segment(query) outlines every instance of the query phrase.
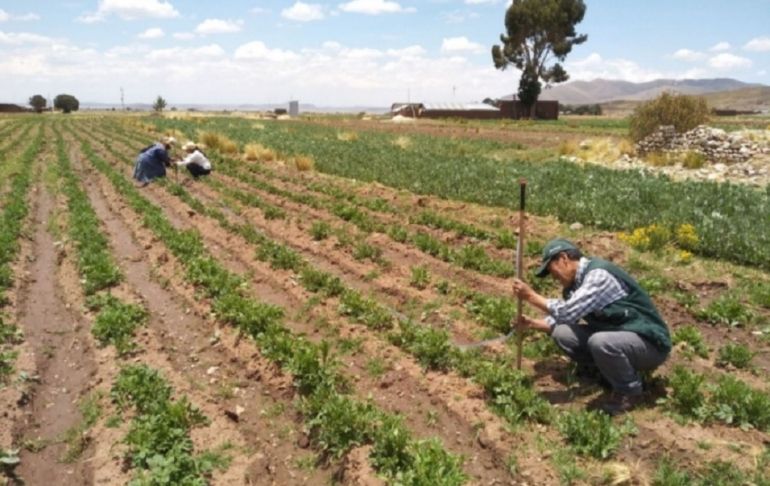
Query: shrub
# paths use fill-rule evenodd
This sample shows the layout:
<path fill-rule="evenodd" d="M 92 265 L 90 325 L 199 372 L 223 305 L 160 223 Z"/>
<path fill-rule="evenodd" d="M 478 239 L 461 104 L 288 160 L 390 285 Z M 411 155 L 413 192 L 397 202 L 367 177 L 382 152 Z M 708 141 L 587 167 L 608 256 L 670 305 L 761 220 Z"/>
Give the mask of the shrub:
<path fill-rule="evenodd" d="M 623 241 L 639 251 L 656 251 L 662 249 L 671 239 L 671 233 L 666 227 L 656 224 L 652 224 L 646 227 L 637 228 L 631 233 L 621 232 L 618 237 Z"/>
<path fill-rule="evenodd" d="M 633 141 L 640 141 L 652 133 L 661 125 L 673 125 L 678 133 L 682 133 L 692 129 L 708 121 L 709 111 L 706 101 L 702 98 L 664 92 L 653 100 L 643 103 L 636 108 L 630 119 L 630 133 Z"/>

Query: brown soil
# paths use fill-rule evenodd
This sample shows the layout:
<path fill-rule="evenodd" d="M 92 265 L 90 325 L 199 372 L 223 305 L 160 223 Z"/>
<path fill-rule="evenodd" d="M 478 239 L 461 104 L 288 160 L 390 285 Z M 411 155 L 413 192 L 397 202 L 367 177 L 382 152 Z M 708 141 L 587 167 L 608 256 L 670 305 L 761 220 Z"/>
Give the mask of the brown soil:
<path fill-rule="evenodd" d="M 25 414 L 15 427 L 17 443 L 34 443 L 43 448 L 34 453 L 26 449 L 21 452 L 21 464 L 16 470 L 16 474 L 29 484 L 86 484 L 91 482 L 93 472 L 87 460 L 66 464 L 62 462 L 66 454 L 68 444 L 63 441 L 68 430 L 76 426 L 82 417 L 77 407 L 89 388 L 89 381 L 95 370 L 93 352 L 87 337 L 88 329 L 83 327 L 78 315 L 70 311 L 62 296 L 62 289 L 57 284 L 57 252 L 53 239 L 46 229 L 53 205 L 51 195 L 39 185 L 35 192 L 38 196 L 33 222 L 33 257 L 27 268 L 28 277 L 21 291 L 18 322 L 24 332 L 27 343 L 34 350 L 39 385 L 32 388 L 29 403 L 24 405 Z"/>

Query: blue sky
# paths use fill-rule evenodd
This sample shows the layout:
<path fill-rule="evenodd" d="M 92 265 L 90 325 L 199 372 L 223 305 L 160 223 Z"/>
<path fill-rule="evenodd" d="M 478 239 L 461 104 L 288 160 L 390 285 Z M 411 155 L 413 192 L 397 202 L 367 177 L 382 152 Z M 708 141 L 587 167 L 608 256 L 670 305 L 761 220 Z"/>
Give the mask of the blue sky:
<path fill-rule="evenodd" d="M 520 75 L 516 70 L 496 71 L 492 65 L 489 50 L 504 30 L 503 19 L 509 0 L 340 0 L 333 2 L 310 0 L 226 0 L 203 2 L 184 0 L 120 0 L 0 1 L 0 102 L 23 102 L 36 92 L 46 96 L 68 91 L 83 101 L 118 103 L 122 86 L 127 102 L 151 102 L 158 93 L 173 103 L 280 103 L 292 98 L 322 106 L 387 106 L 394 101 L 477 101 L 514 92 Z M 588 42 L 575 48 L 565 63 L 572 80 L 617 79 L 640 82 L 662 77 L 673 78 L 732 77 L 743 81 L 770 84 L 770 0 L 646 0 L 586 0 L 587 13 L 577 32 L 588 34 Z"/>

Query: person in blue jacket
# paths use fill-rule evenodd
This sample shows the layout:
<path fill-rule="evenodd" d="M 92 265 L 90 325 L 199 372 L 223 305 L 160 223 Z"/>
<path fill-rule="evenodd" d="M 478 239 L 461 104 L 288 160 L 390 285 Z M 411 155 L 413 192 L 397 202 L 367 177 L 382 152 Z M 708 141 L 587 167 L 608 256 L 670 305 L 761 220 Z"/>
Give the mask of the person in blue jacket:
<path fill-rule="evenodd" d="M 165 137 L 160 141 L 141 150 L 136 160 L 133 174 L 133 178 L 143 187 L 147 185 L 152 180 L 159 177 L 165 177 L 166 173 L 166 167 L 171 166 L 171 160 L 169 152 L 176 141 L 173 137 Z"/>

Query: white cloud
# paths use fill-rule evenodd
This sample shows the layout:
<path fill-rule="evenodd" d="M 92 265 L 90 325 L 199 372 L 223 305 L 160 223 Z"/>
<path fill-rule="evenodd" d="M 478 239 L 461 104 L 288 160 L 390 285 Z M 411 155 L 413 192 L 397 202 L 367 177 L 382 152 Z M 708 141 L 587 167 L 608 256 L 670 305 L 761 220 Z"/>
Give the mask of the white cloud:
<path fill-rule="evenodd" d="M 0 22 L 3 22 L 11 20 L 18 21 L 31 21 L 40 20 L 40 16 L 34 13 L 29 13 L 18 15 L 14 15 L 10 14 L 4 10 L 0 8 Z"/>
<path fill-rule="evenodd" d="M 500 3 L 501 0 L 464 0 L 464 3 L 468 5 L 479 5 L 492 4 L 496 4 Z"/>
<path fill-rule="evenodd" d="M 441 47 L 441 52 L 446 53 L 463 53 L 465 52 L 474 53 L 484 52 L 484 47 L 480 44 L 470 41 L 467 37 L 461 36 L 462 37 L 444 38 Z"/>
<path fill-rule="evenodd" d="M 416 12 L 416 9 L 410 7 L 406 8 L 402 7 L 399 3 L 387 0 L 352 0 L 352 1 L 338 5 L 339 9 L 345 12 L 352 13 L 357 13 L 371 15 L 377 15 L 387 13 Z"/>
<path fill-rule="evenodd" d="M 283 62 L 296 60 L 299 56 L 295 52 L 278 49 L 270 49 L 262 41 L 252 41 L 237 48 L 234 54 L 234 58 L 238 60 L 255 60 L 260 61 Z"/>
<path fill-rule="evenodd" d="M 125 20 L 133 20 L 143 18 L 174 18 L 179 16 L 179 12 L 175 9 L 171 3 L 163 0 L 100 0 L 98 8 L 96 12 L 83 14 L 77 20 L 84 23 L 92 23 L 102 21 L 111 15 L 115 15 Z"/>
<path fill-rule="evenodd" d="M 51 44 L 55 42 L 54 39 L 34 33 L 6 33 L 0 30 L 0 45 L 10 45 L 14 46 L 29 45 Z"/>
<path fill-rule="evenodd" d="M 178 32 L 173 34 L 173 38 L 177 39 L 178 40 L 185 40 L 183 41 L 194 39 L 195 37 L 196 36 L 192 33 L 188 32 Z"/>
<path fill-rule="evenodd" d="M 238 32 L 242 29 L 243 22 L 242 20 L 232 21 L 234 20 L 212 19 L 206 19 L 195 28 L 195 33 L 203 35 L 215 34 L 232 33 Z"/>
<path fill-rule="evenodd" d="M 216 58 L 220 58 L 227 55 L 223 48 L 216 44 L 209 45 L 193 48 L 183 48 L 177 47 L 153 50 L 147 54 L 147 59 L 151 60 L 174 61 L 184 63 L 189 63 L 192 59 L 195 63 L 201 60 L 208 60 Z"/>
<path fill-rule="evenodd" d="M 728 53 L 721 53 L 710 58 L 707 64 L 716 69 L 722 70 L 751 67 L 752 61 L 749 59 Z"/>
<path fill-rule="evenodd" d="M 262 7 L 257 6 L 250 9 L 249 12 L 253 14 L 261 14 L 269 12 L 270 11 Z"/>
<path fill-rule="evenodd" d="M 455 24 L 462 23 L 468 20 L 477 18 L 480 16 L 477 12 L 467 11 L 453 10 L 455 11 L 442 12 L 440 15 L 443 21 L 448 24 Z"/>
<path fill-rule="evenodd" d="M 730 43 L 729 43 L 725 41 L 721 41 L 716 44 L 709 49 L 710 51 L 715 52 L 723 52 L 729 50 L 731 47 Z"/>
<path fill-rule="evenodd" d="M 763 36 L 752 39 L 743 46 L 743 50 L 758 52 L 765 52 L 770 51 L 770 36 Z"/>
<path fill-rule="evenodd" d="M 156 39 L 164 37 L 165 33 L 161 28 L 150 28 L 137 35 L 138 39 Z"/>
<path fill-rule="evenodd" d="M 676 51 L 672 56 L 674 59 L 681 60 L 689 62 L 693 62 L 701 60 L 705 58 L 705 54 L 695 51 L 688 49 L 684 48 Z"/>
<path fill-rule="evenodd" d="M 282 10 L 281 16 L 286 19 L 298 22 L 307 22 L 325 19 L 323 8 L 320 4 L 309 4 L 298 1 L 290 7 Z"/>

